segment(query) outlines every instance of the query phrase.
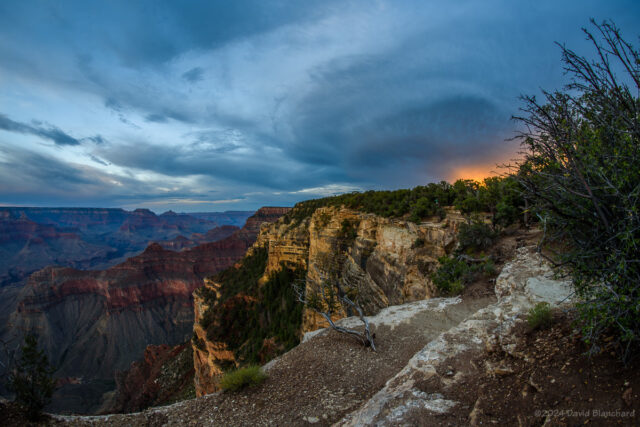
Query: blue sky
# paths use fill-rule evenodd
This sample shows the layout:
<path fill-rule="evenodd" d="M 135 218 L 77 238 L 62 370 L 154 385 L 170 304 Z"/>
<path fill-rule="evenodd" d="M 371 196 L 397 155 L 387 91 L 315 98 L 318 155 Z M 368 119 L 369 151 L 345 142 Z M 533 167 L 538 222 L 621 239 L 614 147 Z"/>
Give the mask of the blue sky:
<path fill-rule="evenodd" d="M 566 82 L 555 40 L 586 54 L 591 52 L 579 28 L 589 25 L 589 18 L 614 20 L 628 40 L 637 43 L 640 1 L 329 1 L 59 1 L 5 0 L 0 3 L 0 205 L 144 207 L 157 211 L 214 211 L 257 208 L 263 205 L 290 205 L 301 200 L 353 190 L 408 188 L 438 180 L 483 174 L 516 156 L 517 144 L 504 141 L 513 135 L 516 124 L 509 119 L 519 108 L 518 95 L 559 88 Z"/>

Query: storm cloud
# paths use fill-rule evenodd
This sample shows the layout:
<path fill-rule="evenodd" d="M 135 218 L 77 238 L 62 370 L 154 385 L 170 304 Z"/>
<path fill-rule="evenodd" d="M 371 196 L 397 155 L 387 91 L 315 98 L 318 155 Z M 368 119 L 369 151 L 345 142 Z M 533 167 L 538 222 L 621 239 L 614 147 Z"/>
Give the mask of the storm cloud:
<path fill-rule="evenodd" d="M 517 155 L 518 145 L 504 141 L 514 135 L 515 125 L 509 118 L 519 110 L 518 95 L 561 88 L 566 83 L 555 41 L 563 42 L 582 54 L 591 52 L 580 27 L 588 25 L 589 18 L 615 20 L 628 40 L 636 41 L 640 7 L 636 1 L 541 1 L 536 4 L 504 0 L 472 1 L 304 1 L 265 2 L 254 0 L 232 2 L 170 1 L 53 2 L 32 0 L 0 2 L 0 96 L 5 115 L 0 115 L 0 178 L 11 184 L 0 187 L 0 203 L 61 204 L 88 203 L 106 206 L 143 206 L 157 210 L 250 209 L 265 204 L 284 204 L 345 191 L 410 187 L 444 179 L 455 179 L 471 168 L 486 173 Z"/>
<path fill-rule="evenodd" d="M 77 139 L 72 137 L 58 128 L 51 126 L 46 126 L 36 122 L 32 124 L 28 124 L 14 121 L 8 118 L 6 115 L 0 114 L 0 129 L 12 132 L 27 134 L 31 134 L 53 142 L 57 145 L 79 145 L 81 142 Z"/>

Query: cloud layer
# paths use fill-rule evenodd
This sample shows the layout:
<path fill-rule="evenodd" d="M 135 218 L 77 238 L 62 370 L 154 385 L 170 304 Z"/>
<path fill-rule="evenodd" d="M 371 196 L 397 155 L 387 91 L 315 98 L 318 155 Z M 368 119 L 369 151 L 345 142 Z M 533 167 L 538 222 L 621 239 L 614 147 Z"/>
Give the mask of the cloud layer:
<path fill-rule="evenodd" d="M 640 6 L 634 1 L 545 1 L 528 4 L 504 0 L 474 1 L 376 1 L 234 2 L 168 1 L 54 2 L 31 0 L 0 3 L 0 204 L 149 207 L 155 210 L 199 210 L 250 209 L 266 204 L 291 204 L 301 200 L 345 191 L 406 187 L 457 177 L 462 170 L 488 171 L 513 157 L 518 148 L 504 140 L 513 135 L 518 94 L 561 87 L 564 82 L 556 40 L 587 54 L 590 50 L 580 31 L 590 17 L 614 19 L 631 41 L 635 39 Z"/>

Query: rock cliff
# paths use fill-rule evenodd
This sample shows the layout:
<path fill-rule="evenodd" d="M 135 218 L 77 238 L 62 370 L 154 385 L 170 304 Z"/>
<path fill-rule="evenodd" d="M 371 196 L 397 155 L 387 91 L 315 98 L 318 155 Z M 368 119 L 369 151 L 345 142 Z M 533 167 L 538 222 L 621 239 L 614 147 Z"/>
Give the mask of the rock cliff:
<path fill-rule="evenodd" d="M 356 289 L 366 314 L 373 315 L 386 307 L 429 298 L 436 293 L 429 276 L 438 264 L 437 258 L 452 251 L 456 244 L 457 228 L 465 219 L 454 210 L 449 210 L 444 218 L 435 217 L 417 224 L 409 221 L 386 218 L 345 208 L 321 207 L 305 218 L 296 218 L 295 211 L 273 223 L 263 225 L 255 243 L 248 251 L 246 260 L 264 251 L 267 255 L 261 276 L 255 285 L 247 285 L 255 291 L 234 294 L 236 299 L 260 298 L 260 287 L 282 271 L 296 269 L 304 271 L 307 284 L 321 281 L 329 276 L 329 270 L 336 270 L 341 281 L 346 285 Z M 212 335 L 221 336 L 213 329 L 219 324 L 204 318 L 212 300 L 219 317 L 223 315 L 222 304 L 232 304 L 231 299 L 221 298 L 226 288 L 232 286 L 229 282 L 210 280 L 206 286 L 209 296 L 199 291 L 195 293 L 194 356 L 196 394 L 201 395 L 215 391 L 217 378 L 221 373 L 224 366 L 235 365 L 239 346 L 228 346 L 229 342 L 210 339 Z M 297 336 L 326 326 L 325 320 L 313 312 L 304 310 L 298 324 Z M 265 337 L 262 346 L 268 346 L 269 337 Z M 345 317 L 347 313 L 343 312 L 339 317 Z M 277 340 L 270 344 L 277 346 Z"/>
<path fill-rule="evenodd" d="M 371 315 L 388 306 L 433 297 L 435 290 L 428 275 L 438 266 L 437 259 L 453 250 L 456 244 L 456 236 L 459 224 L 465 221 L 459 213 L 450 209 L 444 219 L 436 217 L 417 224 L 406 220 L 385 218 L 344 208 L 322 207 L 297 225 L 287 224 L 285 219 L 269 225 L 263 229 L 253 247 L 267 247 L 269 255 L 265 277 L 279 269 L 283 265 L 302 265 L 308 270 L 306 279 L 309 283 L 321 281 L 328 276 L 328 269 L 339 268 L 339 276 L 345 285 L 357 289 L 365 313 Z M 304 312 L 302 333 L 327 326 L 322 319 L 309 312 Z"/>
<path fill-rule="evenodd" d="M 148 344 L 163 344 L 174 345 L 184 342 L 191 337 L 193 321 L 192 292 L 203 284 L 204 278 L 230 267 L 240 259 L 255 240 L 257 231 L 262 223 L 277 220 L 283 210 L 275 208 L 260 209 L 244 226 L 225 239 L 178 252 L 163 249 L 159 244 L 152 244 L 141 254 L 106 270 L 83 271 L 64 267 L 48 267 L 33 274 L 18 296 L 17 310 L 10 316 L 4 335 L 17 331 L 33 331 L 39 336 L 39 345 L 44 348 L 52 364 L 57 367 L 56 376 L 80 378 L 79 383 L 58 392 L 59 399 L 54 398 L 54 408 L 61 410 L 90 411 L 97 409 L 102 393 L 113 388 L 113 375 L 116 370 L 124 370 L 141 355 Z"/>

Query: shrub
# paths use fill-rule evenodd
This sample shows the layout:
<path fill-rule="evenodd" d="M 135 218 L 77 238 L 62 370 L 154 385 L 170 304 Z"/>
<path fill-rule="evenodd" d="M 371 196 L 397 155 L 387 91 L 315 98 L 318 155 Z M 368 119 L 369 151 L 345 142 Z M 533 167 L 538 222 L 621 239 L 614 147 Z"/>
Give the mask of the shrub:
<path fill-rule="evenodd" d="M 551 325 L 552 319 L 552 315 L 550 305 L 546 302 L 540 302 L 530 309 L 527 317 L 527 321 L 529 325 L 532 329 L 541 329 L 546 328 Z"/>
<path fill-rule="evenodd" d="M 237 391 L 247 387 L 257 386 L 263 383 L 268 378 L 267 374 L 263 372 L 259 366 L 255 364 L 226 373 L 221 379 L 219 385 L 222 390 L 229 391 Z"/>
<path fill-rule="evenodd" d="M 560 44 L 564 67 L 571 79 L 564 91 L 544 92 L 544 103 L 539 103 L 534 96 L 524 97 L 523 117 L 516 117 L 522 124 L 521 142 L 526 155 L 517 175 L 533 213 L 542 220 L 546 243 L 555 243 L 566 249 L 558 255 L 559 261 L 571 273 L 577 296 L 582 302 L 578 305 L 585 339 L 593 345 L 592 351 L 599 351 L 595 344 L 604 332 L 613 332 L 618 344 L 625 349 L 623 357 L 629 357 L 632 350 L 640 348 L 640 222 L 638 197 L 640 193 L 640 113 L 640 77 L 638 73 L 640 51 L 622 38 L 619 30 L 611 21 L 598 25 L 593 21 L 594 31 L 583 30 L 593 46 L 595 60 L 581 56 Z"/>
<path fill-rule="evenodd" d="M 437 289 L 445 295 L 456 295 L 462 292 L 465 285 L 472 279 L 472 269 L 467 263 L 456 258 L 445 257 L 438 258 L 440 266 L 432 275 L 431 278 Z"/>
<path fill-rule="evenodd" d="M 27 416 L 30 420 L 35 421 L 41 417 L 43 408 L 50 402 L 55 386 L 55 381 L 52 377 L 53 369 L 48 363 L 48 359 L 43 350 L 39 350 L 37 346 L 37 338 L 33 335 L 29 334 L 25 336 L 24 343 L 21 350 L 21 355 L 18 360 L 17 365 L 9 377 L 9 387 L 16 395 L 15 401 L 26 410 Z"/>
<path fill-rule="evenodd" d="M 413 242 L 412 247 L 412 249 L 420 248 L 424 247 L 426 242 L 424 238 L 420 237 L 419 237 Z"/>
<path fill-rule="evenodd" d="M 466 251 L 479 252 L 487 249 L 493 244 L 497 236 L 497 234 L 490 225 L 480 221 L 475 221 L 470 224 L 461 224 L 458 234 L 459 250 L 463 252 Z"/>
<path fill-rule="evenodd" d="M 481 276 L 490 277 L 496 275 L 496 270 L 493 261 L 487 258 L 485 262 L 479 262 L 470 264 L 463 260 L 456 258 L 444 256 L 438 259 L 440 266 L 431 276 L 431 278 L 436 287 L 442 294 L 449 295 L 458 295 L 464 290 L 465 286 Z"/>

